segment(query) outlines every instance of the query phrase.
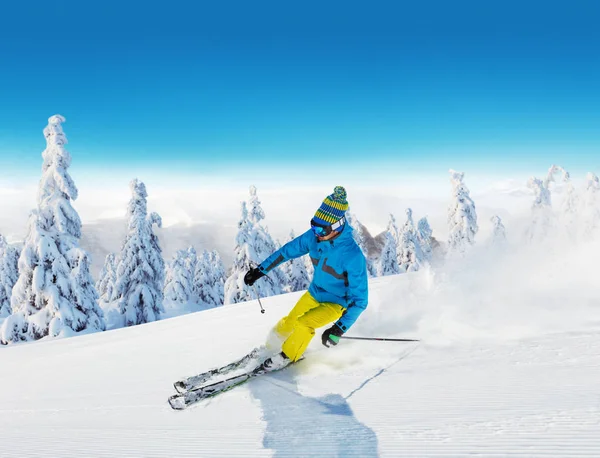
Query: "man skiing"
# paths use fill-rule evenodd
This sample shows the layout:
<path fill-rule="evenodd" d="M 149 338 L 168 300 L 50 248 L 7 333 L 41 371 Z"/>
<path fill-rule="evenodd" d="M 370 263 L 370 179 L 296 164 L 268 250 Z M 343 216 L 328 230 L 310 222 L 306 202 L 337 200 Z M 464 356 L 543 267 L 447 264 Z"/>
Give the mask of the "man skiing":
<path fill-rule="evenodd" d="M 332 194 L 326 197 L 311 221 L 311 229 L 282 247 L 266 259 L 256 268 L 251 268 L 244 277 L 244 282 L 250 286 L 283 262 L 308 254 L 314 266 L 314 276 L 309 288 L 286 317 L 282 318 L 272 330 L 272 335 L 276 336 L 281 344 L 281 352 L 265 361 L 263 365 L 266 370 L 276 370 L 300 359 L 315 334 L 315 329 L 334 322 L 322 335 L 322 342 L 324 346 L 337 345 L 342 335 L 352 326 L 368 305 L 368 279 L 365 258 L 361 250 L 352 237 L 352 227 L 346 223 L 345 214 L 348 208 L 345 188 L 337 186 Z"/>

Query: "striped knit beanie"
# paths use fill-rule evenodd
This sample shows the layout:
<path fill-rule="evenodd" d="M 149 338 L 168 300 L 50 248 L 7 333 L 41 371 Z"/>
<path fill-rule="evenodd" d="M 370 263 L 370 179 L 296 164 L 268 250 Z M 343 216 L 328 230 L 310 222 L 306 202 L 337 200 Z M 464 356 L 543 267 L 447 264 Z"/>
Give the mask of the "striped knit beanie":
<path fill-rule="evenodd" d="M 343 218 L 348 208 L 348 203 L 346 199 L 347 195 L 343 186 L 336 186 L 333 193 L 325 198 L 315 215 L 313 219 L 316 223 L 324 225 L 330 225 L 338 221 Z"/>

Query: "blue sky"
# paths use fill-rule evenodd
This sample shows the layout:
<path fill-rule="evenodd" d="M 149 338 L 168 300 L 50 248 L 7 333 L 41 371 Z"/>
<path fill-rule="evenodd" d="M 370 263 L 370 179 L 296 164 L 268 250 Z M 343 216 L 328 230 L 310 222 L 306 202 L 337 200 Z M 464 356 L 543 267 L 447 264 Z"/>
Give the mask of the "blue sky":
<path fill-rule="evenodd" d="M 433 171 L 446 174 L 448 167 L 475 172 L 508 172 L 516 170 L 542 174 L 553 161 L 575 171 L 597 170 L 600 147 L 600 35 L 598 2 L 410 2 L 294 2 L 74 2 L 58 1 L 3 5 L 4 20 L 0 30 L 0 166 L 9 174 L 38 176 L 44 142 L 41 132 L 50 114 L 63 113 L 75 167 L 89 171 L 120 171 L 135 175 L 148 170 L 175 175 L 235 175 L 262 168 L 280 179 L 300 173 L 313 178 L 333 171 L 355 175 L 379 173 L 383 163 L 387 174 Z"/>

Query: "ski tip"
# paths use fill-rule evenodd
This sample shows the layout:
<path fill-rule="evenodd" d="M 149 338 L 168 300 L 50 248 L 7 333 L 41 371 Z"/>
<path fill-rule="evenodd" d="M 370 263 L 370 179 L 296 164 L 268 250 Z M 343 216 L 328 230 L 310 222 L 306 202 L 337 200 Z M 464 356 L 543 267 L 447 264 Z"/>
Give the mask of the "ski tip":
<path fill-rule="evenodd" d="M 177 410 L 184 410 L 186 406 L 183 397 L 179 395 L 174 395 L 168 398 L 168 402 L 172 409 Z"/>
<path fill-rule="evenodd" d="M 174 388 L 177 393 L 182 394 L 187 390 L 185 386 L 181 381 L 178 381 L 173 384 L 173 386 Z"/>

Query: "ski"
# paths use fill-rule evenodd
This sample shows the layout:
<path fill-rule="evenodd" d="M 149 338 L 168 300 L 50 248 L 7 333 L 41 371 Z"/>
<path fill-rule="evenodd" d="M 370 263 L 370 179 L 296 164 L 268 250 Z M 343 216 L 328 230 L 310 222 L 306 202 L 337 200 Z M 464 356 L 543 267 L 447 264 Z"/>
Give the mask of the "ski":
<path fill-rule="evenodd" d="M 295 363 L 291 363 L 278 369 L 272 370 L 268 370 L 264 368 L 263 363 L 251 371 L 220 381 L 207 385 L 191 389 L 185 392 L 176 394 L 169 397 L 168 401 L 171 407 L 175 410 L 183 410 L 190 406 L 202 400 L 210 398 L 230 390 L 245 383 L 251 379 L 268 373 L 277 372 L 290 366 Z M 302 357 L 299 361 L 303 359 Z"/>
<path fill-rule="evenodd" d="M 176 391 L 181 394 L 187 391 L 204 385 L 213 378 L 224 375 L 246 366 L 253 360 L 259 360 L 261 356 L 266 350 L 264 346 L 262 346 L 254 349 L 249 353 L 238 360 L 224 366 L 217 368 L 192 376 L 176 381 L 173 385 Z"/>
<path fill-rule="evenodd" d="M 252 377 L 252 373 L 245 373 L 222 381 L 196 388 L 193 388 L 187 391 L 170 396 L 168 400 L 171 407 L 175 410 L 182 410 L 203 399 L 206 399 L 229 390 L 237 386 L 242 384 Z"/>

